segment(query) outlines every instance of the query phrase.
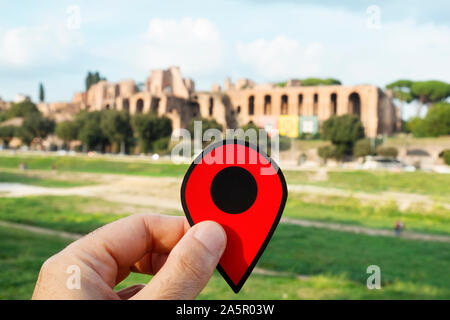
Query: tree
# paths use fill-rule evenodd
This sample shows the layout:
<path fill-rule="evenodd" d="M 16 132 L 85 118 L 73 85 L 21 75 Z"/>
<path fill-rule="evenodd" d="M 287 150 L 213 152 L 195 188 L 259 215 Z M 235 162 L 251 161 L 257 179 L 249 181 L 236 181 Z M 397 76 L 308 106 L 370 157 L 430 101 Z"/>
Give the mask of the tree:
<path fill-rule="evenodd" d="M 361 122 L 357 116 L 349 114 L 345 115 L 339 116 L 334 116 L 325 121 L 322 128 L 322 135 L 325 140 L 330 140 L 336 148 L 336 157 L 339 158 L 344 155 L 351 155 L 353 151 L 353 147 L 356 141 L 360 139 L 364 138 L 364 129 Z"/>
<path fill-rule="evenodd" d="M 103 110 L 101 116 L 100 127 L 104 134 L 109 140 L 111 144 L 115 144 L 120 147 L 120 152 L 125 154 L 126 145 L 130 140 L 133 136 L 133 131 L 131 126 L 130 117 L 129 113 L 124 111 L 110 110 Z"/>
<path fill-rule="evenodd" d="M 429 137 L 427 136 L 435 137 L 443 135 L 450 135 L 450 103 L 442 102 L 434 104 L 433 108 L 429 109 L 424 119 L 417 117 L 409 119 L 406 125 L 406 130 L 412 132 L 415 137 Z"/>
<path fill-rule="evenodd" d="M 4 143 L 6 147 L 8 147 L 11 140 L 16 134 L 16 127 L 12 126 L 1 126 L 0 129 L 0 139 L 3 140 Z"/>
<path fill-rule="evenodd" d="M 403 114 L 404 104 L 412 102 L 414 98 L 413 97 L 411 91 L 411 87 L 414 81 L 402 79 L 404 80 L 398 80 L 394 82 L 387 85 L 386 88 L 391 89 L 393 93 L 393 97 L 398 100 L 400 101 L 400 118 L 402 118 Z"/>
<path fill-rule="evenodd" d="M 77 139 L 78 137 L 78 133 L 79 129 L 78 124 L 74 121 L 65 121 L 61 122 L 56 125 L 55 134 L 67 145 L 72 141 Z"/>
<path fill-rule="evenodd" d="M 90 87 L 94 84 L 98 83 L 99 81 L 106 80 L 106 78 L 105 77 L 101 77 L 98 71 L 92 73 L 89 71 L 86 77 L 85 83 L 86 85 L 86 91 L 88 91 Z"/>
<path fill-rule="evenodd" d="M 187 129 L 190 133 L 192 138 L 193 136 L 194 138 L 194 122 L 197 121 L 201 121 L 202 127 L 202 137 L 204 133 L 204 132 L 209 129 L 216 129 L 220 131 L 224 130 L 223 129 L 222 125 L 218 123 L 215 119 L 207 119 L 198 117 L 193 119 L 192 119 L 188 125 Z"/>
<path fill-rule="evenodd" d="M 45 98 L 45 94 L 44 87 L 42 83 L 40 83 L 39 86 L 39 100 L 40 102 L 44 102 Z"/>
<path fill-rule="evenodd" d="M 422 81 L 414 82 L 411 86 L 411 93 L 414 98 L 418 101 L 419 107 L 417 112 L 417 116 L 420 116 L 421 109 L 424 104 L 433 104 L 444 100 L 450 96 L 450 84 L 440 81 L 430 80 L 432 81 Z"/>
<path fill-rule="evenodd" d="M 17 117 L 25 117 L 29 115 L 30 114 L 39 113 L 39 112 L 35 104 L 30 101 L 25 101 L 18 103 L 14 103 L 12 104 L 10 109 L 6 111 L 5 120 Z"/>
<path fill-rule="evenodd" d="M 424 120 L 424 129 L 427 135 L 427 136 L 436 137 L 444 135 L 450 135 L 450 103 L 441 102 L 434 104 L 433 108 L 429 109 L 426 116 Z"/>
<path fill-rule="evenodd" d="M 304 86 L 308 86 L 333 85 L 341 85 L 341 81 L 331 78 L 322 79 L 318 78 L 306 78 L 308 79 L 301 80 L 301 85 Z"/>
<path fill-rule="evenodd" d="M 84 145 L 85 150 L 93 150 L 100 147 L 103 151 L 105 145 L 108 141 L 107 137 L 104 134 L 100 127 L 101 115 L 101 111 L 96 111 L 92 112 L 80 112 L 77 116 L 75 120 L 79 127 L 78 138 Z"/>
<path fill-rule="evenodd" d="M 137 114 L 132 117 L 132 126 L 134 131 L 137 136 L 141 152 L 145 153 L 153 151 L 153 143 L 157 140 L 164 137 L 170 137 L 172 132 L 172 123 L 170 119 L 166 117 L 157 117 L 155 114 L 149 113 L 145 114 Z"/>
<path fill-rule="evenodd" d="M 17 132 L 17 136 L 22 140 L 22 142 L 28 145 L 32 142 L 34 138 L 39 138 L 43 139 L 46 138 L 48 134 L 54 132 L 55 125 L 54 121 L 48 118 L 42 116 L 42 114 L 38 112 L 33 112 L 24 117 L 22 126 L 18 128 Z"/>

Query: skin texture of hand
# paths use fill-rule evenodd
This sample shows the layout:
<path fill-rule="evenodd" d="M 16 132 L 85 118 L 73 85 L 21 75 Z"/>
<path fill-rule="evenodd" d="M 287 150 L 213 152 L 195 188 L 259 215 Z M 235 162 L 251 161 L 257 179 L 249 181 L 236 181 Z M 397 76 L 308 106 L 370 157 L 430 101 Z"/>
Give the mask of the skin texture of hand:
<path fill-rule="evenodd" d="M 205 221 L 197 224 L 191 228 L 184 217 L 174 217 L 158 215 L 133 215 L 104 226 L 74 242 L 57 254 L 48 259 L 42 266 L 33 295 L 32 299 L 194 299 L 206 285 L 219 261 L 226 245 L 226 234 L 220 225 L 211 221 Z M 113 288 L 131 273 L 136 272 L 155 275 L 147 285 L 137 285 L 115 292 Z M 66 272 L 70 266 L 78 266 L 80 271 L 80 289 L 74 289 L 66 284 L 70 275 Z"/>

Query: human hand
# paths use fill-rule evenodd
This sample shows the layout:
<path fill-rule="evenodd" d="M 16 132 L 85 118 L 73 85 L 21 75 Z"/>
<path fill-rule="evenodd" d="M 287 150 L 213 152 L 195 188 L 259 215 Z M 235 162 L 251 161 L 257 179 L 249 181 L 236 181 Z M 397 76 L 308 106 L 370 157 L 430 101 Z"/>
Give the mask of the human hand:
<path fill-rule="evenodd" d="M 200 222 L 191 228 L 184 217 L 174 217 L 158 215 L 132 215 L 104 226 L 74 242 L 57 254 L 48 259 L 42 266 L 33 295 L 32 299 L 194 299 L 206 285 L 219 261 L 226 245 L 226 234 L 220 225 L 211 221 Z M 128 276 L 131 272 L 136 272 L 155 275 L 147 285 L 135 285 L 116 292 L 112 289 Z M 70 265 L 79 267 L 81 280 L 79 289 L 72 289 L 66 285 L 69 274 L 65 272 Z"/>

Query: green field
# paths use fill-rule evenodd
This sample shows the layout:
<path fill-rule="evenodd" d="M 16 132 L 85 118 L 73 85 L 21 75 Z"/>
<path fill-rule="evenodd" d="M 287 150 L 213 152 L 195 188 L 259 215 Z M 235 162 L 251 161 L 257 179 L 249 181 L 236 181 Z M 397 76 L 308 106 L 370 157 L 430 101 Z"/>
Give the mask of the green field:
<path fill-rule="evenodd" d="M 2 171 L 0 174 L 0 182 L 17 183 L 33 185 L 45 187 L 74 187 L 88 185 L 93 184 L 86 181 L 71 181 L 59 179 L 47 179 L 49 178 L 44 179 L 33 175 L 28 173 L 24 173 L 8 172 Z"/>
<path fill-rule="evenodd" d="M 280 224 L 257 267 L 283 273 L 277 276 L 252 274 L 239 295 L 235 295 L 219 274 L 215 274 L 199 298 L 206 299 L 450 299 L 450 242 L 441 242 L 410 240 L 402 238 L 364 235 L 318 228 Z M 363 202 L 355 198 L 291 192 L 283 216 L 292 218 L 392 230 L 395 221 L 400 220 L 406 224 L 406 230 L 432 234 L 450 235 L 450 211 L 438 205 L 426 208 L 416 204 L 407 210 L 400 210 L 394 202 Z M 0 182 L 11 182 L 52 187 L 75 187 L 81 185 L 106 182 L 97 181 L 94 173 L 108 173 L 160 177 L 182 177 L 188 166 L 140 161 L 115 161 L 77 157 L 25 157 L 30 170 L 23 172 L 17 170 L 18 164 L 24 162 L 24 157 L 0 156 L 0 178 Z M 135 212 L 138 205 L 122 204 L 91 197 L 69 196 L 34 196 L 12 198 L 0 197 L 0 221 L 7 221 L 62 231 L 85 234 L 105 224 Z M 68 244 L 66 239 L 0 226 L 0 299 L 30 299 L 41 263 Z M 302 184 L 338 188 L 352 192 L 361 191 L 375 194 L 385 191 L 397 191 L 428 195 L 435 199 L 446 202 L 449 194 L 450 176 L 423 172 L 403 173 L 352 171 L 340 171 L 328 172 L 328 181 L 315 181 L 313 172 L 295 171 L 285 171 L 288 184 Z M 367 275 L 366 270 L 369 265 L 377 265 L 381 268 L 382 290 L 368 290 L 366 286 Z M 133 274 L 116 287 L 123 288 L 130 285 L 149 281 L 149 276 Z M 87 180 L 69 172 L 83 172 L 92 173 Z M 166 210 L 172 214 L 183 214 L 176 210 Z M 142 207 L 145 212 L 150 207 Z M 295 275 L 302 275 L 301 280 Z"/>
<path fill-rule="evenodd" d="M 369 171 L 344 171 L 328 172 L 328 181 L 316 181 L 311 178 L 313 172 L 301 171 L 293 171 L 285 170 L 285 176 L 288 184 L 303 184 L 337 188 L 362 192 L 379 192 L 388 191 L 425 194 L 445 198 L 450 195 L 450 175 L 422 172 L 402 172 L 398 173 Z M 17 169 L 21 163 L 27 163 L 29 170 L 51 170 L 77 172 L 123 174 L 163 177 L 182 177 L 187 172 L 188 164 L 154 163 L 140 160 L 130 161 L 124 161 L 100 159 L 96 159 L 85 157 L 59 156 L 10 156 L 0 155 L 0 168 L 9 168 Z"/>
<path fill-rule="evenodd" d="M 325 181 L 315 181 L 311 179 L 312 173 L 304 171 L 286 171 L 285 176 L 288 184 L 304 184 L 343 189 L 349 190 L 355 192 L 364 192 L 375 193 L 388 191 L 431 195 L 445 198 L 448 200 L 450 193 L 450 175 L 427 172 L 399 172 L 373 171 L 342 171 L 328 172 L 328 179 Z"/>
<path fill-rule="evenodd" d="M 150 161 L 117 161 L 84 157 L 60 156 L 0 156 L 0 167 L 7 168 L 18 168 L 21 163 L 26 163 L 29 170 L 51 170 L 77 172 L 98 173 L 123 174 L 129 174 L 147 176 L 180 176 L 184 175 L 187 169 L 188 165 L 179 165 L 168 163 L 152 163 Z"/>
<path fill-rule="evenodd" d="M 259 264 L 260 268 L 310 276 L 307 282 L 293 278 L 253 276 L 245 288 L 245 295 L 239 295 L 239 298 L 281 298 L 285 296 L 292 298 L 408 298 L 441 298 L 450 297 L 450 279 L 447 275 L 450 265 L 450 243 L 415 241 L 386 237 L 375 237 L 352 234 L 342 232 L 286 225 L 280 225 Z M 122 216 L 105 213 L 83 213 L 82 208 L 94 204 L 95 199 L 74 197 L 29 197 L 25 198 L 0 198 L 0 220 L 6 220 L 39 226 L 57 230 L 81 233 L 87 233 Z M 2 264 L 13 270 L 15 265 L 24 262 L 37 268 L 50 255 L 67 244 L 67 241 L 28 233 L 23 231 L 9 231 L 4 228 L 0 228 L 2 238 L 0 251 L 7 256 L 1 256 Z M 382 286 L 386 289 L 379 292 L 370 292 L 363 287 L 367 276 L 365 269 L 372 264 L 380 265 L 382 272 Z M 233 297 L 225 283 L 216 275 L 201 297 L 207 298 Z M 40 251 L 48 246 L 48 253 L 41 255 L 29 246 L 20 244 L 34 238 L 38 238 Z M 149 280 L 146 276 L 134 275 L 120 287 Z M 1 272 L 0 277 L 1 288 L 8 288 L 10 279 L 8 272 Z M 260 289 L 265 285 L 276 287 L 275 291 L 261 293 Z M 25 251 L 18 261 L 12 258 L 11 253 Z M 13 295 L 16 289 L 16 285 L 12 285 L 5 291 Z M 33 284 L 33 276 L 30 274 L 25 277 L 29 286 Z M 17 297 L 25 298 L 26 290 Z M 306 293 L 301 290 L 304 286 L 309 288 Z"/>
<path fill-rule="evenodd" d="M 360 201 L 354 198 L 347 198 L 327 196 L 312 196 L 303 194 L 291 193 L 286 205 L 284 216 L 288 217 L 327 222 L 332 222 L 344 224 L 375 228 L 390 229 L 392 230 L 396 222 L 400 220 L 404 223 L 408 231 L 443 234 L 450 235 L 450 210 L 437 206 L 431 208 L 426 210 L 415 204 L 414 209 L 400 210 L 394 202 L 389 202 L 385 204 L 380 204 L 375 202 L 364 204 Z"/>

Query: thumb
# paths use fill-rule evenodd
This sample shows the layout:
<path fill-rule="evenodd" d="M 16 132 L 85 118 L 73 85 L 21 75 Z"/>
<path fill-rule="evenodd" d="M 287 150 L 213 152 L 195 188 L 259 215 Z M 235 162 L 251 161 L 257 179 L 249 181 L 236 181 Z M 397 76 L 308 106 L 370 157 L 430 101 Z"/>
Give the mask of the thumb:
<path fill-rule="evenodd" d="M 132 299 L 194 299 L 206 285 L 218 263 L 222 255 L 226 245 L 226 234 L 222 227 L 217 223 L 210 221 L 204 221 L 193 226 L 183 237 L 177 244 L 170 253 L 165 264 L 147 285 L 138 293 Z"/>

